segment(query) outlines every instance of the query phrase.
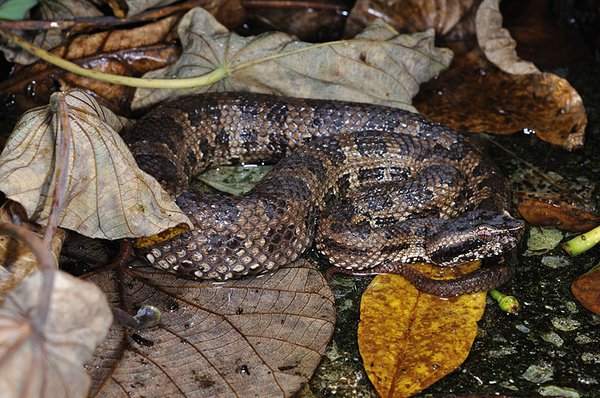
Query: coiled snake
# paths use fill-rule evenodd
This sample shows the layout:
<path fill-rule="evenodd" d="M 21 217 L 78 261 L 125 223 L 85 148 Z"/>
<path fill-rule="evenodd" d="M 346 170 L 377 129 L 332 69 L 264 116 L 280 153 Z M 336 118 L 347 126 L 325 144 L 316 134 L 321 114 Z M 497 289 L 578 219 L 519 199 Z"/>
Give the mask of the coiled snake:
<path fill-rule="evenodd" d="M 410 264 L 421 260 L 447 267 L 475 259 L 497 256 L 514 249 L 524 224 L 508 215 L 509 190 L 493 163 L 463 135 L 413 113 L 393 108 L 357 103 L 289 98 L 247 93 L 216 93 L 181 98 L 154 109 L 123 135 L 141 168 L 159 180 L 195 224 L 195 229 L 145 251 L 144 255 L 154 266 L 203 279 L 224 280 L 266 272 L 296 260 L 316 240 L 316 249 L 334 265 L 353 271 L 392 272 L 403 274 L 419 289 L 439 295 L 454 295 L 488 289 L 503 283 L 513 275 L 510 261 L 500 261 L 458 279 L 443 281 L 429 279 L 415 271 Z M 198 193 L 189 188 L 190 177 L 208 168 L 228 164 L 278 161 L 277 165 L 246 195 L 235 197 L 212 193 Z"/>

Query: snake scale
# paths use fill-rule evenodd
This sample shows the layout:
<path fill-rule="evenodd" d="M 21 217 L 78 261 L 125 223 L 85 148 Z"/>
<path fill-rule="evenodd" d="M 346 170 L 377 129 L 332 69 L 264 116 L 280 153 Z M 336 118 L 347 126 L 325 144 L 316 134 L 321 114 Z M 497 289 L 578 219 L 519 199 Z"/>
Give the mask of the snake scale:
<path fill-rule="evenodd" d="M 455 295 L 489 289 L 505 282 L 512 276 L 512 263 L 500 254 L 513 251 L 523 229 L 523 223 L 508 214 L 510 199 L 507 185 L 492 162 L 465 136 L 416 114 L 394 108 L 358 103 L 292 98 L 246 93 L 215 93 L 184 97 L 163 105 L 148 113 L 123 135 L 140 167 L 153 176 L 173 195 L 179 207 L 190 216 L 196 228 L 143 251 L 142 255 L 156 267 L 201 279 L 224 280 L 267 272 L 292 262 L 316 242 L 317 251 L 334 265 L 351 271 L 373 273 L 386 272 L 402 274 L 420 290 L 440 295 Z M 208 168 L 222 165 L 265 162 L 277 164 L 249 193 L 238 197 L 215 193 L 197 192 L 189 188 L 191 177 Z M 423 261 L 450 267 L 471 260 L 490 257 L 493 264 L 456 279 L 442 281 L 430 279 L 415 271 L 411 263 Z"/>

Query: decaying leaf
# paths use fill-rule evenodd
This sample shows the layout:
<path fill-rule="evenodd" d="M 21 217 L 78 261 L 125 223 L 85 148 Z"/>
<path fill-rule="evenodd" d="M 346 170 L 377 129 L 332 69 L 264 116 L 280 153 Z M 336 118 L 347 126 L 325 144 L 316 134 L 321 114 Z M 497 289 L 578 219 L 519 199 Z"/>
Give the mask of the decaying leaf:
<path fill-rule="evenodd" d="M 307 262 L 300 261 L 289 268 L 280 269 L 273 273 L 255 278 L 221 283 L 200 282 L 185 280 L 159 270 L 138 265 L 95 275 L 90 278 L 106 292 L 112 304 L 134 315 L 141 305 L 151 305 L 162 310 L 162 320 L 160 326 L 135 332 L 116 325 L 111 329 L 108 339 L 97 349 L 94 360 L 87 365 L 93 376 L 92 396 L 107 396 L 181 397 L 186 396 L 219 397 L 255 397 L 290 396 L 307 382 L 319 362 L 333 331 L 335 319 L 333 295 L 326 282 L 315 268 Z"/>
<path fill-rule="evenodd" d="M 434 47 L 434 36 L 433 31 L 401 36 L 384 22 L 376 21 L 364 32 L 352 40 L 317 44 L 311 44 L 298 41 L 288 35 L 276 32 L 245 38 L 228 31 L 203 9 L 198 8 L 190 11 L 183 17 L 178 29 L 179 36 L 183 46 L 183 54 L 177 63 L 162 70 L 148 73 L 145 77 L 162 77 L 177 78 L 202 76 L 224 66 L 229 76 L 215 84 L 184 90 L 160 90 L 137 89 L 132 105 L 134 109 L 145 108 L 163 100 L 194 93 L 213 91 L 250 91 L 302 97 L 360 101 L 393 106 L 414 110 L 411 104 L 411 99 L 419 89 L 419 84 L 435 76 L 448 65 L 452 54 L 447 50 Z"/>
<path fill-rule="evenodd" d="M 79 397 L 86 396 L 90 383 L 90 377 L 83 368 L 83 363 L 90 358 L 96 345 L 104 339 L 112 321 L 112 314 L 105 296 L 96 286 L 59 271 L 55 275 L 48 318 L 40 324 L 38 318 L 38 304 L 42 282 L 42 273 L 38 271 L 31 275 L 12 292 L 5 296 L 3 305 L 0 309 L 0 388 L 3 397 Z"/>
<path fill-rule="evenodd" d="M 560 146 L 568 150 L 579 148 L 583 145 L 587 116 L 580 96 L 566 80 L 549 73 L 542 73 L 522 75 L 510 75 L 498 70 L 483 58 L 480 50 L 474 49 L 467 53 L 457 54 L 453 65 L 437 79 L 423 85 L 414 103 L 419 111 L 430 118 L 456 129 L 474 132 L 491 132 L 501 134 L 508 134 L 523 130 L 535 133 L 540 139 Z"/>
<path fill-rule="evenodd" d="M 508 30 L 504 29 L 502 25 L 503 18 L 500 12 L 499 0 L 484 0 L 478 8 L 476 16 L 476 25 L 477 39 L 479 46 L 485 54 L 488 60 L 505 72 L 512 74 L 521 74 L 540 73 L 539 69 L 532 63 L 521 59 L 517 56 L 516 49 L 516 42 L 511 36 Z"/>
<path fill-rule="evenodd" d="M 82 91 L 73 91 L 65 95 L 69 110 L 69 119 L 73 136 L 69 160 L 66 204 L 59 218 L 59 225 L 90 237 L 113 239 L 151 235 L 181 223 L 191 224 L 158 182 L 138 168 L 133 157 L 116 132 L 123 126 L 121 120 Z M 11 199 L 20 203 L 32 220 L 45 224 L 51 206 L 57 160 L 55 154 L 58 123 L 56 116 L 48 106 L 28 111 L 19 121 L 0 157 L 0 189 Z"/>
<path fill-rule="evenodd" d="M 380 275 L 375 278 L 363 295 L 361 302 L 361 319 L 359 325 L 359 348 L 368 375 L 381 397 L 405 397 L 417 393 L 457 368 L 467 356 L 478 330 L 477 322 L 483 314 L 485 306 L 485 292 L 451 298 L 442 298 L 420 292 L 403 278 L 397 275 Z"/>
<path fill-rule="evenodd" d="M 357 0 L 347 20 L 346 33 L 351 35 L 361 30 L 376 19 L 380 18 L 401 32 L 420 32 L 431 28 L 435 29 L 436 33 L 442 36 L 449 32 L 469 11 L 472 7 L 476 6 L 477 0 Z"/>
<path fill-rule="evenodd" d="M 556 204 L 548 201 L 533 199 L 526 199 L 519 203 L 518 208 L 519 214 L 530 224 L 544 226 L 552 226 L 564 231 L 573 232 L 584 232 L 600 225 L 600 217 L 594 214 L 585 211 L 573 206 L 563 203 Z"/>
<path fill-rule="evenodd" d="M 63 20 L 86 17 L 95 17 L 103 15 L 92 1 L 88 0 L 53 0 L 51 1 L 41 1 L 37 9 L 39 14 L 40 19 L 52 21 Z M 61 44 L 64 38 L 63 33 L 60 29 L 48 29 L 36 33 L 30 41 L 38 47 L 48 50 L 53 48 Z M 38 60 L 36 57 L 18 47 L 9 44 L 0 46 L 0 47 L 9 61 L 22 65 L 30 64 Z M 26 32 L 25 37 L 31 34 Z"/>
<path fill-rule="evenodd" d="M 11 291 L 26 277 L 37 268 L 38 264 L 34 255 L 26 244 L 20 240 L 16 240 L 5 235 L 0 235 L 0 304 L 2 301 L 2 296 Z M 25 217 L 19 205 L 13 202 L 9 202 L 0 208 L 0 223 L 13 221 L 13 216 L 17 215 L 18 219 L 23 220 Z M 52 242 L 51 251 L 57 259 L 66 236 L 66 231 L 62 229 L 58 229 Z M 43 232 L 39 226 L 30 223 L 26 223 L 27 227 L 36 232 L 42 234 Z"/>
<path fill-rule="evenodd" d="M 116 29 L 109 32 L 101 32 L 88 35 L 80 35 L 70 42 L 53 50 L 54 54 L 88 68 L 110 73 L 131 76 L 139 76 L 148 71 L 160 68 L 175 61 L 179 55 L 179 46 L 173 43 L 175 35 L 173 30 L 178 18 L 173 15 L 153 23 L 130 29 Z M 17 67 L 11 77 L 0 84 L 0 94 L 12 96 L 13 100 L 9 105 L 14 107 L 10 111 L 19 114 L 33 107 L 47 104 L 51 94 L 55 91 L 69 87 L 87 88 L 103 105 L 120 114 L 126 114 L 129 110 L 129 101 L 133 96 L 134 88 L 110 84 L 72 74 L 54 66 L 41 61 L 23 68 Z"/>
<path fill-rule="evenodd" d="M 576 298 L 584 307 L 598 315 L 600 315 L 600 267 L 598 265 L 585 274 L 578 277 L 573 283 L 571 287 L 572 293 Z"/>
<path fill-rule="evenodd" d="M 122 2 L 112 2 L 111 6 L 116 15 L 120 17 L 135 15 L 140 13 L 146 10 L 151 8 L 155 8 L 165 6 L 174 3 L 179 0 L 125 0 Z M 122 8 L 118 8 L 114 3 L 123 3 L 126 5 L 124 11 Z M 122 12 L 125 11 L 125 14 Z"/>

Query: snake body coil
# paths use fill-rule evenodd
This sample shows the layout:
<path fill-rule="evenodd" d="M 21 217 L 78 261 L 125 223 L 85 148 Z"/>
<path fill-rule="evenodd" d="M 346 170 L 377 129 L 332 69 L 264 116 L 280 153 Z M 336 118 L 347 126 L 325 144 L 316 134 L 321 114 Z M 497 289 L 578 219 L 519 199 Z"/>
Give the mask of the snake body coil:
<path fill-rule="evenodd" d="M 508 215 L 509 191 L 494 165 L 465 136 L 415 114 L 398 109 L 367 104 L 289 98 L 247 93 L 221 93 L 185 97 L 161 106 L 145 116 L 123 136 L 141 168 L 159 180 L 174 196 L 179 207 L 188 214 L 196 228 L 144 252 L 147 259 L 156 266 L 202 279 L 225 280 L 269 271 L 296 260 L 317 239 L 317 248 L 332 264 L 349 270 L 401 273 L 420 289 L 436 294 L 451 295 L 488 289 L 506 281 L 513 274 L 509 262 L 482 269 L 456 280 L 434 281 L 416 272 L 409 264 L 423 260 L 445 266 L 454 266 L 462 262 L 498 255 L 514 248 L 524 225 Z M 211 167 L 229 164 L 279 162 L 248 194 L 238 197 L 209 193 L 198 193 L 188 188 L 191 176 Z"/>

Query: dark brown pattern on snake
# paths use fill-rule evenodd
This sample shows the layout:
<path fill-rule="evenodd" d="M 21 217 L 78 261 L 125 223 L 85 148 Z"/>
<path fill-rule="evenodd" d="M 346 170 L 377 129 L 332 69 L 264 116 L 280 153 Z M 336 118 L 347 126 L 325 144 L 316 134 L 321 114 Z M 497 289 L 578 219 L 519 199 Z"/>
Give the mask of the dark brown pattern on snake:
<path fill-rule="evenodd" d="M 203 279 L 225 280 L 269 271 L 296 260 L 317 239 L 317 248 L 332 264 L 349 270 L 401 273 L 420 289 L 439 295 L 453 295 L 492 288 L 506 281 L 513 274 L 508 262 L 499 262 L 456 280 L 434 281 L 414 272 L 409 263 L 426 261 L 449 267 L 474 259 L 497 256 L 514 248 L 524 225 L 508 215 L 509 191 L 495 167 L 465 136 L 415 114 L 393 108 L 345 102 L 297 99 L 246 93 L 222 93 L 185 97 L 157 108 L 144 117 L 124 136 L 141 168 L 155 177 L 175 196 L 177 203 L 195 223 L 195 230 L 176 237 L 145 252 L 146 258 L 157 267 Z M 192 191 L 189 187 L 190 176 L 220 164 L 278 162 L 277 166 L 246 195 L 238 197 Z"/>

